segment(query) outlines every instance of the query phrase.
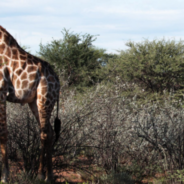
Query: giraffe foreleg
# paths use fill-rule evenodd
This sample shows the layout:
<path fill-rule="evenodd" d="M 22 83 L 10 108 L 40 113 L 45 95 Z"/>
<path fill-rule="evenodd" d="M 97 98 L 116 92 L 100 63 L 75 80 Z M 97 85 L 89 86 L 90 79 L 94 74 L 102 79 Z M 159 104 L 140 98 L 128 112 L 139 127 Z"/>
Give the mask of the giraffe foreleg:
<path fill-rule="evenodd" d="M 9 173 L 8 163 L 7 146 L 7 142 L 8 134 L 6 120 L 6 93 L 0 92 L 0 143 L 2 158 L 2 165 L 1 178 L 1 182 L 7 182 L 8 177 Z"/>
<path fill-rule="evenodd" d="M 53 131 L 51 126 L 49 122 L 50 114 L 49 116 L 50 112 L 51 111 L 47 112 L 47 107 L 46 109 L 42 106 L 38 106 L 36 102 L 37 101 L 34 101 L 28 104 L 31 110 L 36 118 L 39 124 L 40 130 L 41 147 L 39 164 L 38 173 L 38 174 L 37 178 L 40 180 L 44 180 L 44 168 L 45 152 L 46 154 L 47 163 L 46 176 L 46 181 L 50 181 L 52 177 L 52 143 Z"/>
<path fill-rule="evenodd" d="M 7 148 L 7 139 L 1 139 L 1 147 L 2 161 L 2 165 L 1 178 L 1 182 L 5 183 L 5 181 L 6 183 L 8 178 L 9 172 L 8 163 Z"/>

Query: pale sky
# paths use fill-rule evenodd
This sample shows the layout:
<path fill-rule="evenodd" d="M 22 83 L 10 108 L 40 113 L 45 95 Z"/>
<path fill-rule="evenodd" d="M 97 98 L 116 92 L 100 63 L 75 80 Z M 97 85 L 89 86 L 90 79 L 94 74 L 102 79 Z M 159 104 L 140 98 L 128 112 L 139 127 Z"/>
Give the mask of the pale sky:
<path fill-rule="evenodd" d="M 98 35 L 94 45 L 100 48 L 106 49 L 108 53 L 116 53 L 116 51 L 126 49 L 125 43 L 130 40 L 135 42 L 142 41 L 145 39 L 153 40 L 154 39 L 176 39 L 174 40 L 184 39 L 184 0 L 105 0 L 4 0 L 0 0 L 0 25 L 2 26 L 16 38 L 18 42 L 22 45 L 30 46 L 30 50 L 34 55 L 39 49 L 39 45 L 41 42 L 44 44 L 48 43 L 54 39 L 62 39 L 62 34 L 61 32 L 63 28 L 69 29 L 75 33 Z"/>

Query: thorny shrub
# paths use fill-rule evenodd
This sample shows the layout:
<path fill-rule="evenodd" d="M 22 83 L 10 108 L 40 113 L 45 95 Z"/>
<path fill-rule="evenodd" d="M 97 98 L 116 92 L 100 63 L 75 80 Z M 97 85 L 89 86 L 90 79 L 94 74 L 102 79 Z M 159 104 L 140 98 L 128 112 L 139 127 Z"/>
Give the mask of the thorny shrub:
<path fill-rule="evenodd" d="M 138 96 L 144 96 L 144 92 L 135 85 L 137 84 L 121 83 L 117 77 L 117 82 L 112 85 L 97 85 L 94 89 L 90 89 L 84 95 L 77 94 L 73 91 L 63 93 L 60 98 L 60 106 L 59 115 L 62 123 L 60 137 L 53 149 L 53 169 L 56 176 L 62 179 L 61 171 L 70 169 L 82 173 L 89 182 L 91 177 L 96 182 L 102 181 L 101 176 L 105 174 L 112 175 L 114 172 L 114 176 L 118 173 L 123 176 L 127 174 L 135 180 L 140 182 L 145 176 L 152 175 L 158 172 L 166 170 L 183 169 L 184 165 L 184 138 L 183 134 L 184 126 L 183 121 L 184 115 L 181 101 L 175 101 L 167 95 L 162 97 L 162 103 L 149 100 L 149 97 L 145 97 L 147 103 L 140 103 Z M 7 112 L 8 118 L 9 140 L 9 160 L 24 163 L 24 169 L 33 179 L 36 175 L 38 166 L 40 143 L 39 142 L 39 129 L 37 123 L 28 107 L 23 107 L 8 103 Z M 54 109 L 51 119 L 52 123 L 56 113 Z"/>

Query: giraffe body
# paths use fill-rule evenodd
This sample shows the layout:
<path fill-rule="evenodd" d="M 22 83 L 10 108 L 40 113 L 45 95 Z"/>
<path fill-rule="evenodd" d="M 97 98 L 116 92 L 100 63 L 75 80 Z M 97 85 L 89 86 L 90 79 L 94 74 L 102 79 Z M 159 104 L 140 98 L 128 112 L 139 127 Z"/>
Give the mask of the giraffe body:
<path fill-rule="evenodd" d="M 52 177 L 52 147 L 53 131 L 49 121 L 51 113 L 53 109 L 55 103 L 59 98 L 59 90 L 60 86 L 58 77 L 54 72 L 50 65 L 46 62 L 28 53 L 21 48 L 16 41 L 4 28 L 0 26 L 0 137 L 2 157 L 2 162 L 3 164 L 1 181 L 6 182 L 8 175 L 7 147 L 7 138 L 8 134 L 6 122 L 6 101 L 23 104 L 28 103 L 30 108 L 37 120 L 40 127 L 41 145 L 41 150 L 38 177 L 43 180 L 43 164 L 45 151 L 46 151 L 47 167 L 46 176 L 46 180 L 50 181 Z M 57 114 L 58 117 L 58 111 Z"/>

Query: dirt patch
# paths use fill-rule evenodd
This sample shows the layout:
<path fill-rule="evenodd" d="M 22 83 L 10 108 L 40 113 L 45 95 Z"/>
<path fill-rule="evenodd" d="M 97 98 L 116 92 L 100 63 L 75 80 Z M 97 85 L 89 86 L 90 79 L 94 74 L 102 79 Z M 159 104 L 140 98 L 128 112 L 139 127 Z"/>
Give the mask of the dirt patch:
<path fill-rule="evenodd" d="M 90 166 L 88 158 L 83 156 L 81 156 L 75 160 L 70 166 L 71 167 L 67 168 L 67 164 L 64 169 L 53 169 L 53 172 L 56 184 L 57 183 L 69 182 L 72 183 L 80 183 L 85 182 L 85 180 L 81 174 L 82 173 L 77 172 L 77 169 L 72 169 L 76 166 L 80 166 L 80 168 L 84 168 L 84 169 Z M 19 175 L 23 172 L 25 172 L 24 165 L 24 164 L 23 160 L 15 162 L 9 160 L 9 165 L 10 173 L 11 177 L 15 177 L 14 178 Z M 54 166 L 54 162 L 57 163 L 64 163 L 63 159 L 64 160 L 62 156 L 59 157 L 55 158 L 52 159 Z"/>

